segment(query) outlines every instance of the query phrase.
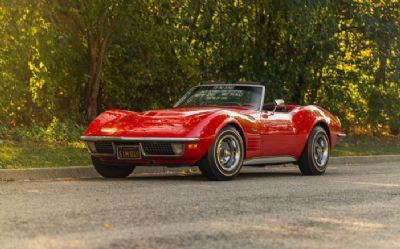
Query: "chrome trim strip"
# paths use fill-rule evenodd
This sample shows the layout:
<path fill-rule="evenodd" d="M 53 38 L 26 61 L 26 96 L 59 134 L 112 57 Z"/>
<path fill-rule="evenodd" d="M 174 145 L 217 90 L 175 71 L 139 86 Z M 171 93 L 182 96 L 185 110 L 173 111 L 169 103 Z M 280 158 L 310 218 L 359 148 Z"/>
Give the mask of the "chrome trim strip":
<path fill-rule="evenodd" d="M 265 91 L 265 86 L 261 86 L 262 88 L 262 93 L 260 107 L 260 112 L 264 111 L 263 110 L 263 108 L 265 96 L 266 89 Z"/>
<path fill-rule="evenodd" d="M 336 135 L 339 137 L 346 137 L 348 135 L 344 133 L 340 133 Z"/>
<path fill-rule="evenodd" d="M 85 146 L 89 153 L 92 154 L 92 153 L 87 142 L 85 140 Z"/>
<path fill-rule="evenodd" d="M 297 162 L 297 158 L 290 156 L 273 156 L 269 157 L 264 157 L 252 158 L 244 161 L 243 164 L 244 165 L 261 165 L 265 164 L 265 165 L 269 164 L 292 163 Z"/>
<path fill-rule="evenodd" d="M 145 142 L 149 141 L 162 142 L 197 142 L 201 139 L 197 138 L 187 138 L 167 137 L 123 137 L 103 136 L 80 136 L 81 140 L 88 141 L 126 141 Z"/>

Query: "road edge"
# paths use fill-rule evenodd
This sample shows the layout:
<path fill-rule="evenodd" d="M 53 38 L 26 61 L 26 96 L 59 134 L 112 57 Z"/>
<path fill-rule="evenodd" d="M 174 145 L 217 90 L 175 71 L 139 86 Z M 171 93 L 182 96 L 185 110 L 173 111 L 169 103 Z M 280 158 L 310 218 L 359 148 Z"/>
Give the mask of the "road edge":
<path fill-rule="evenodd" d="M 100 177 L 96 172 L 92 166 L 71 166 L 67 167 L 47 168 L 12 169 L 0 169 L 0 181 L 40 180 L 61 179 L 73 179 L 96 178 Z M 358 165 L 374 163 L 394 162 L 398 161 L 400 165 L 400 155 L 382 155 L 378 156 L 357 156 L 335 157 L 331 157 L 329 163 L 331 165 Z M 142 166 L 135 169 L 134 175 L 151 174 L 175 174 L 177 173 L 186 174 L 198 171 L 197 167 L 178 167 L 174 168 L 161 166 Z M 261 167 L 262 170 L 264 167 Z"/>

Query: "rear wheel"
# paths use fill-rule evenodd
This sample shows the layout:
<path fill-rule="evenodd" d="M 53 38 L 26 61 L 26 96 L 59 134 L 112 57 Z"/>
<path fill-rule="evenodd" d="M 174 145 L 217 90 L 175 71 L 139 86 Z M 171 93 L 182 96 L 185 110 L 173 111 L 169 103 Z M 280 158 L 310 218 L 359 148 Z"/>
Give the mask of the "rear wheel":
<path fill-rule="evenodd" d="M 200 160 L 199 168 L 203 175 L 210 180 L 230 180 L 236 177 L 239 173 L 243 163 L 244 155 L 244 145 L 242 137 L 239 133 L 235 128 L 231 126 L 227 126 L 221 130 L 213 142 L 208 151 L 201 161 Z"/>
<path fill-rule="evenodd" d="M 106 178 L 125 178 L 129 176 L 134 170 L 136 166 L 130 165 L 120 165 L 106 164 L 102 162 L 98 159 L 94 157 L 92 157 L 92 161 L 95 169 L 100 175 Z"/>
<path fill-rule="evenodd" d="M 325 130 L 320 126 L 315 126 L 312 131 L 309 137 L 303 152 L 300 158 L 299 163 L 299 169 L 303 175 L 322 175 L 326 170 L 329 158 L 330 150 L 330 143 L 329 138 Z"/>

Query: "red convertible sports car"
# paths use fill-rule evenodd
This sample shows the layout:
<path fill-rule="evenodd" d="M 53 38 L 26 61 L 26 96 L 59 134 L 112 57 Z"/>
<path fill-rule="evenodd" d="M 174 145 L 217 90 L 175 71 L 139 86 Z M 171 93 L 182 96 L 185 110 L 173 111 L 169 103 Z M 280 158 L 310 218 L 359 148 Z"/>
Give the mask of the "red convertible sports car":
<path fill-rule="evenodd" d="M 198 166 L 204 176 L 211 180 L 230 180 L 237 176 L 243 166 L 263 166 L 269 164 L 278 164 L 293 163 L 298 165 L 303 175 L 320 175 L 325 172 L 331 150 L 341 135 L 341 125 L 338 118 L 322 108 L 314 106 L 285 105 L 283 100 L 276 100 L 271 103 L 265 103 L 265 86 L 254 84 L 208 84 L 193 87 L 170 109 L 135 112 L 124 110 L 113 110 L 102 112 L 89 126 L 81 138 L 86 142 L 96 171 L 104 177 L 117 178 L 126 177 L 133 172 L 136 166 L 145 165 L 184 166 Z"/>

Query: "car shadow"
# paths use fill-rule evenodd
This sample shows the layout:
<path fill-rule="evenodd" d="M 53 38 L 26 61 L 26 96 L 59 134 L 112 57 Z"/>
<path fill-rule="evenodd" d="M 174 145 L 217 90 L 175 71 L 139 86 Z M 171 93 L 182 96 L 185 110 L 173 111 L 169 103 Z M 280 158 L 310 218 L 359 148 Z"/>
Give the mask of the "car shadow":
<path fill-rule="evenodd" d="M 78 180 L 82 181 L 149 181 L 153 180 L 166 181 L 209 181 L 203 176 L 202 176 L 200 172 L 190 173 L 179 173 L 176 172 L 172 173 L 153 173 L 133 174 L 127 178 L 119 179 L 108 179 L 100 177 L 96 178 L 82 178 Z M 288 172 L 282 171 L 272 171 L 268 172 L 244 172 L 240 173 L 238 177 L 237 177 L 232 181 L 239 181 L 252 179 L 263 178 L 273 178 L 301 176 L 300 172 L 296 172 L 292 171 Z"/>
<path fill-rule="evenodd" d="M 274 178 L 285 177 L 297 176 L 301 176 L 301 173 L 299 172 L 283 172 L 276 171 L 272 172 L 245 172 L 240 174 L 237 178 L 238 179 L 242 179 L 261 178 Z"/>

